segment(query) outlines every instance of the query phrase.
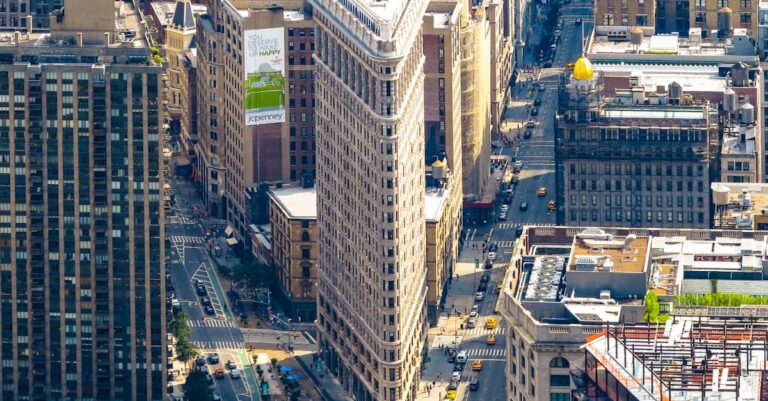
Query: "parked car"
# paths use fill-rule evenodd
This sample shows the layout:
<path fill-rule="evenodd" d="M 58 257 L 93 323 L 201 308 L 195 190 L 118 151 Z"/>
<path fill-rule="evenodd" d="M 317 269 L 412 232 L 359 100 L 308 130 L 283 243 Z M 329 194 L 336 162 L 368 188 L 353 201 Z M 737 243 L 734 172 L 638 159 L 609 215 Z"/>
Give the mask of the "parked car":
<path fill-rule="evenodd" d="M 528 208 L 528 203 L 526 202 L 522 202 L 519 207 L 520 210 L 522 211 L 526 211 Z"/>
<path fill-rule="evenodd" d="M 205 377 L 205 379 L 209 386 L 212 385 L 213 385 L 213 378 L 210 374 L 206 374 Z"/>
<path fill-rule="evenodd" d="M 506 211 L 504 211 L 499 214 L 499 220 L 504 221 L 507 219 L 507 215 Z"/>
<path fill-rule="evenodd" d="M 485 297 L 485 293 L 483 292 L 477 292 L 475 295 L 475 300 L 478 301 L 483 301 Z"/>
<path fill-rule="evenodd" d="M 486 273 L 481 276 L 481 283 L 486 283 L 488 282 L 490 278 L 489 274 Z"/>
<path fill-rule="evenodd" d="M 213 307 L 209 305 L 208 305 L 204 307 L 204 310 L 207 315 L 215 315 L 215 311 Z"/>
<path fill-rule="evenodd" d="M 539 112 L 538 110 L 539 109 L 535 107 L 531 109 L 531 115 L 533 116 L 537 116 Z"/>
<path fill-rule="evenodd" d="M 197 366 L 204 366 L 206 363 L 206 361 L 204 356 L 198 356 L 197 360 L 196 361 Z"/>
<path fill-rule="evenodd" d="M 197 293 L 199 296 L 203 296 L 207 295 L 207 291 L 204 285 L 200 284 L 198 284 L 196 289 Z"/>
<path fill-rule="evenodd" d="M 212 397 L 213 401 L 221 401 L 221 397 L 219 393 L 214 391 L 212 394 Z"/>
<path fill-rule="evenodd" d="M 458 352 L 456 360 L 457 363 L 466 363 L 467 361 L 467 352 L 464 350 Z"/>
<path fill-rule="evenodd" d="M 526 139 L 530 139 L 532 136 L 532 131 L 529 129 L 525 131 L 523 136 L 525 140 Z"/>
<path fill-rule="evenodd" d="M 210 364 L 218 364 L 219 362 L 219 357 L 217 353 L 212 353 L 208 355 L 208 360 Z"/>
<path fill-rule="evenodd" d="M 477 290 L 477 291 L 482 292 L 487 290 L 487 288 L 488 284 L 486 283 L 481 282 L 478 287 Z M 471 314 L 470 315 L 471 317 Z"/>
<path fill-rule="evenodd" d="M 238 369 L 232 369 L 230 372 L 230 377 L 233 379 L 238 379 L 241 377 Z"/>
<path fill-rule="evenodd" d="M 223 368 L 218 368 L 214 370 L 214 375 L 217 379 L 221 379 L 225 377 L 225 373 Z"/>
<path fill-rule="evenodd" d="M 467 326 L 470 330 L 471 329 L 476 327 L 477 323 L 477 318 L 475 317 L 471 317 L 468 319 Z"/>
<path fill-rule="evenodd" d="M 526 124 L 526 128 L 534 128 L 536 124 L 534 120 L 533 119 L 529 119 Z"/>
<path fill-rule="evenodd" d="M 488 259 L 489 260 L 494 261 L 497 255 L 496 252 L 489 252 L 487 257 Z"/>
<path fill-rule="evenodd" d="M 455 371 L 452 373 L 451 380 L 454 381 L 459 382 L 461 379 L 461 372 L 459 371 Z"/>
<path fill-rule="evenodd" d="M 540 106 L 541 104 L 541 100 L 540 98 L 536 98 L 534 101 L 533 105 L 536 106 Z"/>
<path fill-rule="evenodd" d="M 237 369 L 237 366 L 235 362 L 231 360 L 228 360 L 225 365 L 227 369 Z"/>
<path fill-rule="evenodd" d="M 207 296 L 203 296 L 202 298 L 201 296 L 201 303 L 206 306 L 209 305 L 211 305 L 211 301 L 210 300 Z"/>

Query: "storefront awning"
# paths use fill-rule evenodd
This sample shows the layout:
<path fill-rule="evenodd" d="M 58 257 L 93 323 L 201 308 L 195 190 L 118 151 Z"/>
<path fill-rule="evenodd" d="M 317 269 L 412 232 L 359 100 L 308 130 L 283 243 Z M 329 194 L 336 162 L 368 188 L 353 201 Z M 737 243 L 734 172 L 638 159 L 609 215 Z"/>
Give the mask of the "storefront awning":
<path fill-rule="evenodd" d="M 227 238 L 226 242 L 227 242 L 228 245 L 233 246 L 237 244 L 238 242 L 238 240 L 234 238 Z"/>
<path fill-rule="evenodd" d="M 225 230 L 225 233 L 227 237 L 231 236 L 233 234 L 234 230 L 231 226 L 228 225 Z"/>

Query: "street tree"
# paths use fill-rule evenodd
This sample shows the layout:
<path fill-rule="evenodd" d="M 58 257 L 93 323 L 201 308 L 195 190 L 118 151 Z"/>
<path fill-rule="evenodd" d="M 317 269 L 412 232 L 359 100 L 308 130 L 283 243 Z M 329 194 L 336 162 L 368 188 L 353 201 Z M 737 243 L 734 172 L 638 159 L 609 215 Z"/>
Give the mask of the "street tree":
<path fill-rule="evenodd" d="M 187 401 L 213 401 L 213 393 L 206 380 L 206 373 L 199 369 L 193 369 L 187 377 L 186 381 L 183 387 Z"/>
<path fill-rule="evenodd" d="M 259 288 L 267 288 L 271 287 L 273 280 L 273 269 L 270 265 L 257 261 L 255 262 L 239 264 L 232 269 L 232 280 L 240 285 L 242 285 L 251 290 Z"/>

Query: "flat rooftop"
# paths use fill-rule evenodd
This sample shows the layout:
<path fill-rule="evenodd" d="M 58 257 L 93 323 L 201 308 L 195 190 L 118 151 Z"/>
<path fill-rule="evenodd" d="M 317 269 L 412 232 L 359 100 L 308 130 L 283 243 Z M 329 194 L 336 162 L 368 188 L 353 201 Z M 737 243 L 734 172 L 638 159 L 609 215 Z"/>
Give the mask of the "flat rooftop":
<path fill-rule="evenodd" d="M 289 187 L 291 188 L 271 189 L 270 196 L 289 218 L 296 219 L 317 219 L 317 196 L 315 188 Z"/>
<path fill-rule="evenodd" d="M 607 36 L 595 36 L 587 53 L 608 54 L 642 54 L 685 55 L 726 55 L 726 48 L 724 43 L 713 43 L 709 41 L 703 40 L 697 43 L 681 37 L 677 35 L 667 34 L 659 35 L 645 36 L 642 42 L 639 46 L 632 43 L 628 40 L 618 41 Z"/>
<path fill-rule="evenodd" d="M 112 43 L 107 47 L 114 48 L 118 48 L 122 47 L 131 48 L 143 48 L 147 47 L 144 29 L 140 14 L 135 8 L 132 2 L 118 1 L 114 1 L 115 15 L 115 30 L 111 34 L 117 36 L 112 38 Z M 38 32 L 32 31 L 31 33 L 25 32 L 21 32 L 18 36 L 18 41 L 15 33 L 6 33 L 0 34 L 0 47 L 46 47 L 71 48 L 78 47 L 74 37 L 72 40 L 55 40 L 51 38 L 51 33 L 47 32 Z M 83 47 L 88 47 L 95 46 L 86 41 Z M 98 44 L 97 47 L 106 47 L 102 44 Z"/>
<path fill-rule="evenodd" d="M 596 60 L 593 64 L 593 70 L 606 76 L 615 75 L 628 75 L 638 79 L 638 85 L 643 86 L 646 92 L 656 92 L 659 87 L 667 88 L 673 81 L 681 85 L 684 93 L 709 92 L 722 92 L 727 86 L 726 78 L 719 76 L 719 67 L 709 65 L 685 65 L 685 74 L 680 74 L 680 65 L 672 65 L 629 63 L 602 63 Z"/>
<path fill-rule="evenodd" d="M 442 216 L 450 194 L 450 189 L 446 188 L 441 189 L 435 188 L 427 188 L 425 195 L 425 218 L 427 222 L 438 222 Z"/>
<path fill-rule="evenodd" d="M 741 155 L 748 156 L 756 154 L 755 139 L 755 127 L 746 130 L 745 135 L 745 141 L 741 141 L 738 130 L 733 134 L 723 136 L 723 141 L 721 150 L 723 154 L 730 155 Z"/>
<path fill-rule="evenodd" d="M 648 238 L 629 235 L 623 237 L 606 234 L 602 237 L 585 237 L 580 234 L 574 237 L 572 250 L 568 266 L 568 271 L 592 271 L 599 272 L 640 273 L 645 271 L 646 259 L 648 248 Z"/>
<path fill-rule="evenodd" d="M 713 192 L 713 201 L 717 202 L 716 198 L 716 191 L 721 191 L 727 198 L 722 208 L 722 217 L 718 214 L 714 216 L 714 222 L 716 226 L 741 229 L 755 229 L 751 221 L 757 216 L 761 216 L 766 214 L 768 210 L 768 184 L 764 183 L 712 183 L 711 188 Z"/>

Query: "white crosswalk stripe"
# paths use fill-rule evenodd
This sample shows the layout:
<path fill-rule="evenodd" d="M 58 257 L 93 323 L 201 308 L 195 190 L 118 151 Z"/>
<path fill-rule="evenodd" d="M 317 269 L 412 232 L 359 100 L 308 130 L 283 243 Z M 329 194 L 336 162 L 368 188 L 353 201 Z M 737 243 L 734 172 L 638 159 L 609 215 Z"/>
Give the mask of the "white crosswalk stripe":
<path fill-rule="evenodd" d="M 243 342 L 227 341 L 191 341 L 192 345 L 198 348 L 207 349 L 240 349 L 245 348 Z"/>
<path fill-rule="evenodd" d="M 499 229 L 510 229 L 519 227 L 527 225 L 532 226 L 554 226 L 557 224 L 551 223 L 525 223 L 515 222 L 517 223 L 509 222 L 504 222 L 506 223 L 501 223 L 497 225 L 498 230 Z"/>
<path fill-rule="evenodd" d="M 486 329 L 482 327 L 478 327 L 471 329 L 467 329 L 465 335 L 468 336 L 476 336 L 492 334 L 501 335 L 505 334 L 505 328 L 501 328 L 497 327 L 497 328 L 492 330 Z"/>
<path fill-rule="evenodd" d="M 472 349 L 466 349 L 468 358 L 472 359 L 480 357 L 505 357 L 507 351 L 502 347 L 495 346 L 497 347 L 478 348 Z"/>
<path fill-rule="evenodd" d="M 170 236 L 170 240 L 173 242 L 178 243 L 205 243 L 205 239 L 201 237 L 191 236 Z"/>
<path fill-rule="evenodd" d="M 510 248 L 513 246 L 514 242 L 515 241 L 492 241 L 492 243 L 496 245 L 500 248 Z"/>
<path fill-rule="evenodd" d="M 172 216 L 174 217 L 169 217 L 169 222 L 172 224 L 195 224 L 195 222 L 191 219 L 187 217 L 183 216 Z"/>
<path fill-rule="evenodd" d="M 233 321 L 216 319 L 208 319 L 204 320 L 189 320 L 190 327 L 229 327 L 233 328 L 236 327 Z"/>

